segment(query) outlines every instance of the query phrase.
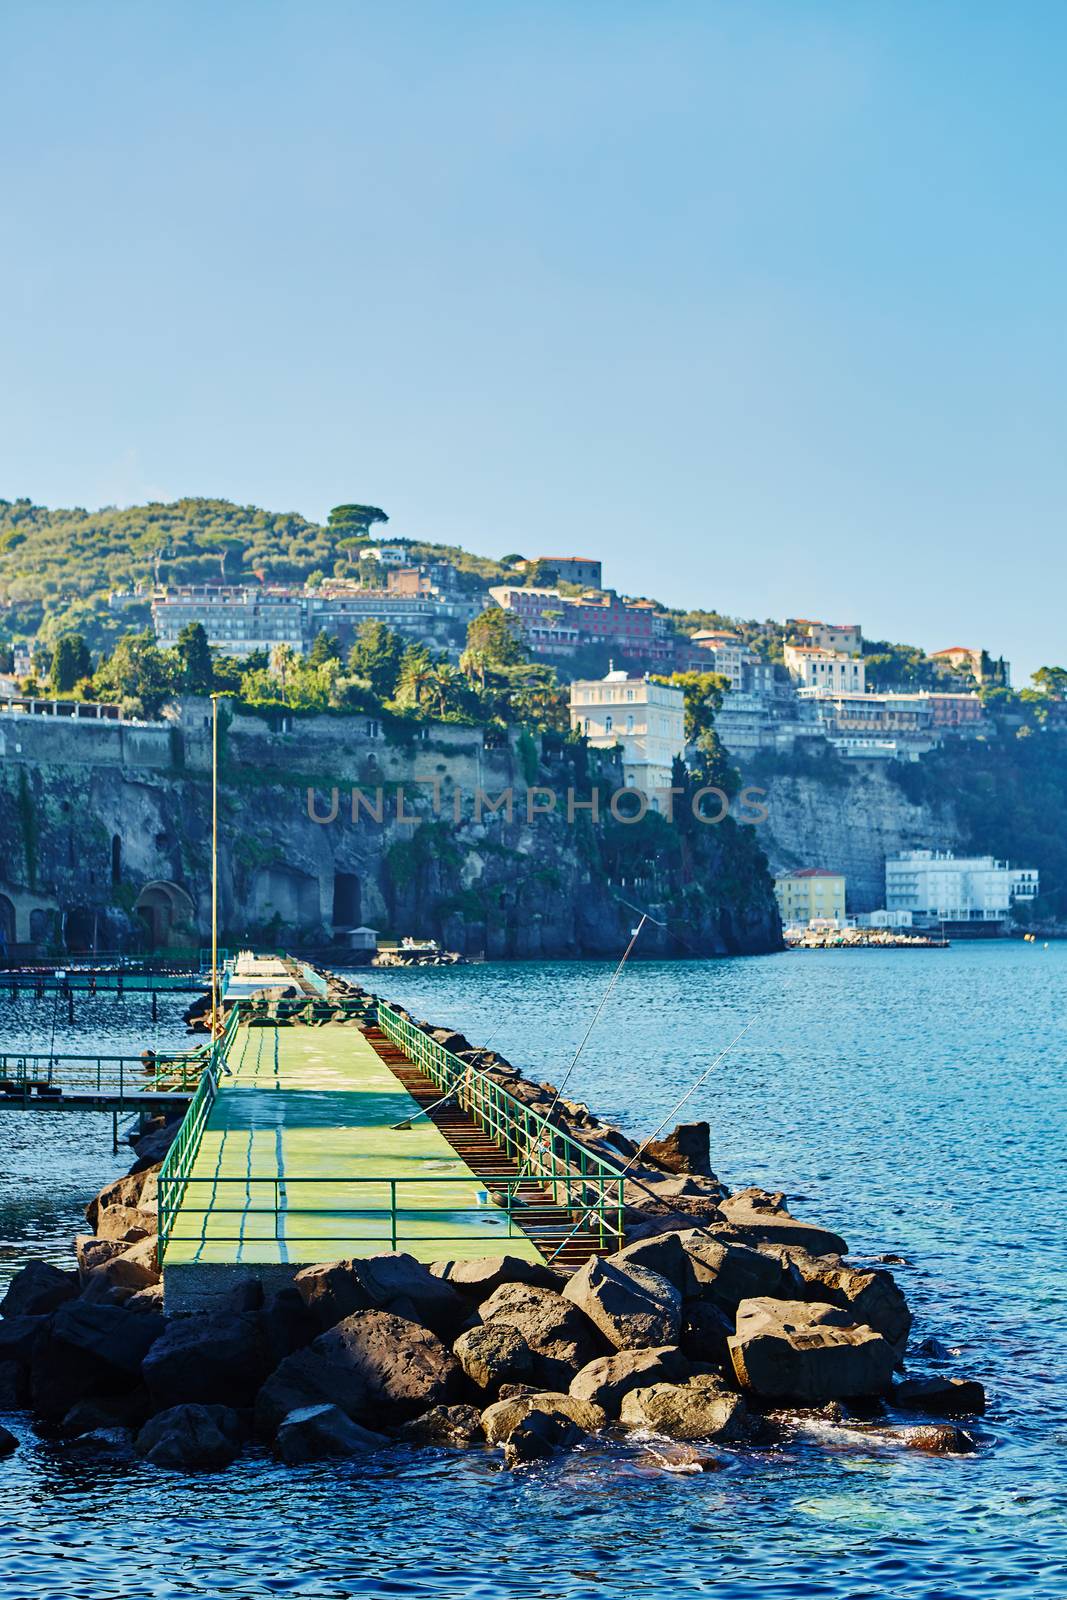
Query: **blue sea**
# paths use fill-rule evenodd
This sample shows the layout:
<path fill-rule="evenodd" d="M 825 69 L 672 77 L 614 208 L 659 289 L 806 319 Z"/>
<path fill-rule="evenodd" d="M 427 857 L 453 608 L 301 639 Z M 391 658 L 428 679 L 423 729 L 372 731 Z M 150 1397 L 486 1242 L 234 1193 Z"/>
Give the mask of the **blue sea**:
<path fill-rule="evenodd" d="M 972 1456 L 944 1457 L 879 1447 L 856 1435 L 806 1430 L 762 1451 L 717 1451 L 722 1469 L 682 1477 L 654 1468 L 641 1448 L 611 1439 L 515 1474 L 502 1471 L 492 1453 L 403 1450 L 369 1461 L 289 1469 L 252 1455 L 221 1475 L 182 1477 L 147 1469 L 124 1447 L 41 1440 L 22 1417 L 2 1418 L 23 1441 L 19 1454 L 0 1463 L 0 1596 L 30 1600 L 189 1597 L 520 1597 L 524 1600 L 598 1600 L 604 1596 L 912 1597 L 1067 1596 L 1067 1360 L 1067 1276 L 1064 1241 L 1067 944 L 961 943 L 946 951 L 824 951 L 708 963 L 630 963 L 571 1075 L 566 1091 L 639 1136 L 652 1130 L 745 1025 L 751 1023 L 683 1112 L 710 1120 L 715 1167 L 727 1183 L 784 1190 L 794 1211 L 844 1233 L 856 1257 L 892 1252 L 907 1259 L 896 1271 L 917 1314 L 912 1344 L 934 1337 L 952 1352 L 949 1368 L 986 1384 L 990 1410 L 973 1427 L 981 1448 Z M 560 1083 L 612 975 L 611 963 L 522 963 L 363 974 L 378 992 L 493 1047 L 536 1076 Z M 110 1118 L 85 1114 L 0 1112 L 0 1283 L 33 1254 L 65 1263 L 84 1202 L 130 1155 L 112 1156 Z M 148 997 L 84 1001 L 73 1028 L 56 1022 L 56 1048 L 86 1050 L 181 1043 L 180 1000 L 166 1000 L 152 1025 Z M 0 995 L 0 1044 L 48 1047 L 53 1004 Z"/>

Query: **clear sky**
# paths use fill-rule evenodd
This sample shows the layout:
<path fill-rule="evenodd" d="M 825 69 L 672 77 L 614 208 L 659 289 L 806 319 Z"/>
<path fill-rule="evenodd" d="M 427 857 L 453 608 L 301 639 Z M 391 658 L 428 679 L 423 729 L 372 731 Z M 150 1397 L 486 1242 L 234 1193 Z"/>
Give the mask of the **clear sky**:
<path fill-rule="evenodd" d="M 394 532 L 459 542 L 487 553 L 587 553 L 604 558 L 607 581 L 624 591 L 751 616 L 814 615 L 931 648 L 975 642 L 1012 658 L 1017 683 L 1039 663 L 1065 660 L 1067 311 L 1067 6 L 1057 0 L 644 0 L 407 0 L 124 4 L 6 0 L 0 8 L 0 497 L 91 507 L 205 493 L 321 517 L 333 503 L 356 498 L 385 506 Z"/>

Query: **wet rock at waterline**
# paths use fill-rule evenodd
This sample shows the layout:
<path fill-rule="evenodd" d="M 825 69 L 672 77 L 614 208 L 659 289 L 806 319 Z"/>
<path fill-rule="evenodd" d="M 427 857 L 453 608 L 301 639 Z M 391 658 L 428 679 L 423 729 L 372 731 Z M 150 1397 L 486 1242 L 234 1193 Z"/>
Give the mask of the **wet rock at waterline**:
<path fill-rule="evenodd" d="M 386 1447 L 390 1442 L 383 1434 L 375 1433 L 353 1421 L 335 1405 L 321 1404 L 296 1410 L 287 1414 L 279 1426 L 274 1443 L 275 1454 L 288 1464 L 300 1464 L 314 1459 L 360 1455 Z"/>
<path fill-rule="evenodd" d="M 610 1417 L 617 1417 L 624 1397 L 633 1389 L 649 1387 L 656 1384 L 685 1380 L 690 1375 L 690 1362 L 676 1346 L 622 1351 L 614 1355 L 597 1358 L 582 1369 L 571 1382 L 569 1392 L 571 1397 L 596 1404 Z"/>
<path fill-rule="evenodd" d="M 782 1301 L 764 1297 L 743 1301 L 737 1312 L 736 1334 L 728 1340 L 734 1373 L 742 1388 L 764 1399 L 791 1400 L 799 1404 L 818 1405 L 830 1400 L 886 1393 L 889 1388 L 896 1359 L 893 1349 L 882 1336 L 869 1327 L 852 1323 L 847 1312 L 831 1305 L 800 1301 Z"/>
<path fill-rule="evenodd" d="M 138 1434 L 133 1448 L 155 1466 L 177 1471 L 216 1470 L 226 1467 L 237 1457 L 241 1448 L 241 1430 L 237 1414 L 223 1406 L 208 1406 L 194 1403 L 177 1405 L 152 1417 Z"/>
<path fill-rule="evenodd" d="M 422 1415 L 402 1425 L 397 1437 L 407 1443 L 461 1447 L 467 1447 L 484 1441 L 481 1415 L 476 1407 L 468 1404 L 454 1404 L 433 1407 Z"/>
<path fill-rule="evenodd" d="M 6 1427 L 0 1426 L 0 1460 L 16 1452 L 18 1448 L 18 1440 Z"/>
<path fill-rule="evenodd" d="M 743 1398 L 735 1392 L 727 1389 L 719 1377 L 708 1374 L 690 1376 L 684 1383 L 659 1383 L 629 1391 L 621 1401 L 620 1418 L 624 1426 L 649 1430 L 683 1440 L 703 1439 L 739 1442 L 752 1436 L 754 1424 Z"/>
<path fill-rule="evenodd" d="M 946 1417 L 955 1417 L 979 1415 L 985 1412 L 986 1398 L 984 1387 L 978 1381 L 944 1376 L 907 1379 L 895 1385 L 890 1396 L 891 1403 L 900 1408 Z"/>

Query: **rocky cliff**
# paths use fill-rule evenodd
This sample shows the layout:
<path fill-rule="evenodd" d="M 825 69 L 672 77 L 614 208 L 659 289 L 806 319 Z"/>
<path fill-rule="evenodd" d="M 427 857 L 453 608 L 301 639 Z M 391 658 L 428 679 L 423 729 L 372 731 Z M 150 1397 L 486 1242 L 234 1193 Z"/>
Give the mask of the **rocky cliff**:
<path fill-rule="evenodd" d="M 645 955 L 713 955 L 776 950 L 781 934 L 769 876 L 754 830 L 727 818 L 717 826 L 696 823 L 685 810 L 676 824 L 651 814 L 638 824 L 612 817 L 607 799 L 623 780 L 614 758 L 588 757 L 580 745 L 541 746 L 524 733 L 488 749 L 481 730 L 445 724 L 393 728 L 371 718 L 262 719 L 227 715 L 220 744 L 220 917 L 224 943 L 255 940 L 323 947 L 349 927 L 367 923 L 384 935 L 430 936 L 466 954 L 505 957 L 618 954 L 640 907 L 666 926 L 647 926 L 640 946 Z M 210 927 L 210 714 L 205 702 L 187 702 L 171 725 L 65 725 L 47 717 L 0 717 L 0 911 L 9 945 L 78 949 L 203 943 Z M 600 815 L 591 814 L 593 788 L 600 788 Z"/>
<path fill-rule="evenodd" d="M 912 799 L 885 762 L 870 760 L 807 760 L 793 762 L 779 756 L 771 763 L 752 763 L 745 779 L 766 788 L 767 821 L 758 829 L 759 841 L 774 874 L 814 865 L 846 874 L 848 907 L 852 913 L 885 907 L 885 857 L 901 850 L 920 847 L 952 849 L 964 842 L 951 792 L 927 784 L 920 798 Z"/>

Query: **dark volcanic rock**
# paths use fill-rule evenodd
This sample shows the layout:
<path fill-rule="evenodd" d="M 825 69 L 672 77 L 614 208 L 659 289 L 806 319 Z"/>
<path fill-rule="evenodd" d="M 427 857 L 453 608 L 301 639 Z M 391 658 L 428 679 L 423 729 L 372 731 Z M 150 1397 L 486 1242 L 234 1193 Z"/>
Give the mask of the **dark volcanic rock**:
<path fill-rule="evenodd" d="M 891 1403 L 897 1407 L 948 1417 L 979 1415 L 985 1412 L 986 1398 L 984 1387 L 977 1381 L 950 1377 L 935 1376 L 907 1379 L 895 1385 L 890 1396 Z"/>
<path fill-rule="evenodd" d="M 294 1281 L 297 1291 L 325 1329 L 357 1312 L 378 1309 L 405 1314 L 445 1337 L 455 1332 L 468 1316 L 468 1307 L 451 1285 L 407 1253 L 392 1253 L 313 1266 L 299 1272 Z"/>
<path fill-rule="evenodd" d="M 31 1391 L 33 1406 L 44 1416 L 59 1419 L 79 1400 L 94 1396 L 124 1392 L 138 1385 L 143 1360 L 163 1329 L 163 1318 L 150 1314 L 132 1314 L 120 1308 L 77 1301 L 61 1305 L 34 1348 L 31 1366 Z"/>
<path fill-rule="evenodd" d="M 77 1296 L 80 1288 L 76 1272 L 63 1271 L 43 1261 L 32 1261 L 13 1276 L 4 1297 L 0 1302 L 0 1316 L 11 1318 L 48 1314 Z"/>
<path fill-rule="evenodd" d="M 571 1382 L 569 1393 L 574 1398 L 591 1402 L 599 1407 L 610 1417 L 617 1417 L 623 1397 L 633 1389 L 649 1387 L 654 1384 L 679 1382 L 690 1376 L 690 1362 L 676 1346 L 622 1351 L 614 1355 L 597 1358 L 581 1370 Z"/>
<path fill-rule="evenodd" d="M 292 1465 L 325 1457 L 343 1457 L 363 1454 L 386 1447 L 389 1442 L 385 1436 L 371 1431 L 352 1420 L 335 1405 L 323 1404 L 301 1408 L 289 1413 L 279 1426 L 273 1448 L 280 1459 Z"/>
<path fill-rule="evenodd" d="M 218 1406 L 209 1407 L 196 1403 L 179 1405 L 157 1414 L 138 1432 L 134 1449 L 155 1466 L 178 1471 L 217 1470 L 228 1466 L 240 1452 L 240 1424 L 235 1412 L 230 1412 L 230 1422 L 221 1414 L 230 1408 Z"/>
<path fill-rule="evenodd" d="M 786 1208 L 784 1195 L 780 1192 L 771 1193 L 755 1188 L 750 1188 L 729 1197 L 721 1202 L 720 1209 L 727 1221 L 745 1237 L 746 1242 L 797 1245 L 813 1256 L 848 1254 L 848 1247 L 843 1238 L 827 1229 L 792 1217 Z"/>
<path fill-rule="evenodd" d="M 481 1324 L 463 1333 L 455 1342 L 453 1350 L 467 1377 L 481 1389 L 494 1392 L 503 1383 L 532 1382 L 537 1374 L 537 1359 L 519 1330 L 510 1324 L 498 1321 Z"/>
<path fill-rule="evenodd" d="M 260 1319 L 256 1313 L 222 1313 L 171 1319 L 145 1359 L 142 1373 L 156 1408 L 192 1403 L 250 1406 L 270 1367 Z"/>
<path fill-rule="evenodd" d="M 551 1455 L 577 1444 L 587 1434 L 605 1426 L 608 1418 L 598 1406 L 560 1393 L 542 1392 L 519 1398 L 499 1401 L 484 1412 L 480 1421 L 489 1444 L 503 1444 L 506 1465 L 513 1466 Z"/>
<path fill-rule="evenodd" d="M 511 1255 L 505 1255 L 455 1260 L 449 1260 L 432 1263 L 429 1270 L 434 1276 L 446 1279 L 460 1294 L 480 1304 L 504 1283 L 519 1283 L 559 1290 L 564 1280 L 547 1265 Z"/>
<path fill-rule="evenodd" d="M 464 1447 L 484 1441 L 480 1412 L 475 1406 L 463 1404 L 434 1407 L 422 1415 L 402 1425 L 399 1431 L 399 1439 L 409 1443 Z"/>
<path fill-rule="evenodd" d="M 0 1425 L 0 1458 L 13 1454 L 18 1448 L 18 1441 L 10 1431 L 4 1427 Z"/>
<path fill-rule="evenodd" d="M 672 1173 L 713 1176 L 710 1161 L 710 1124 L 705 1121 L 680 1124 L 663 1139 L 650 1141 L 644 1146 L 643 1155 L 652 1163 Z"/>
<path fill-rule="evenodd" d="M 844 1265 L 834 1257 L 816 1258 L 794 1247 L 783 1247 L 779 1254 L 801 1286 L 797 1298 L 837 1305 L 848 1311 L 853 1322 L 866 1324 L 880 1333 L 892 1347 L 898 1358 L 902 1358 L 906 1348 L 912 1319 L 905 1297 L 890 1273 L 884 1270 L 859 1269 Z"/>
<path fill-rule="evenodd" d="M 800 1298 L 800 1279 L 783 1260 L 750 1247 L 700 1230 L 693 1230 L 679 1237 L 686 1258 L 687 1274 L 685 1293 L 691 1297 L 712 1301 L 733 1314 L 743 1300 L 762 1297 L 779 1298 Z"/>
<path fill-rule="evenodd" d="M 752 1422 L 743 1398 L 725 1387 L 720 1379 L 712 1375 L 693 1375 L 685 1383 L 660 1383 L 630 1391 L 622 1399 L 620 1414 L 624 1426 L 647 1429 L 683 1440 L 706 1439 L 737 1441 L 751 1437 Z"/>
<path fill-rule="evenodd" d="M 603 1351 L 605 1340 L 579 1309 L 558 1293 L 532 1285 L 509 1283 L 500 1286 L 478 1309 L 484 1324 L 505 1323 L 516 1328 L 536 1357 L 537 1380 L 542 1385 L 566 1386 L 579 1369 Z"/>
<path fill-rule="evenodd" d="M 801 1404 L 820 1405 L 831 1400 L 882 1394 L 888 1391 L 895 1362 L 894 1352 L 882 1336 L 869 1327 L 853 1325 L 847 1311 L 825 1304 L 762 1298 L 744 1301 L 738 1309 L 736 1334 L 728 1341 L 735 1374 L 742 1387 L 768 1399 L 789 1399 Z"/>
<path fill-rule="evenodd" d="M 355 1313 L 317 1338 L 311 1346 L 286 1358 L 261 1388 L 256 1403 L 257 1428 L 272 1434 L 289 1411 L 310 1405 L 335 1404 L 356 1422 L 396 1424 L 433 1406 L 458 1398 L 462 1383 L 462 1370 L 450 1351 L 430 1332 L 413 1322 L 380 1310 Z"/>
<path fill-rule="evenodd" d="M 646 1267 L 635 1264 L 620 1266 L 594 1255 L 568 1282 L 563 1291 L 564 1298 L 576 1304 L 616 1349 L 634 1349 L 677 1344 L 680 1332 L 682 1304 L 681 1294 L 667 1279 Z"/>

